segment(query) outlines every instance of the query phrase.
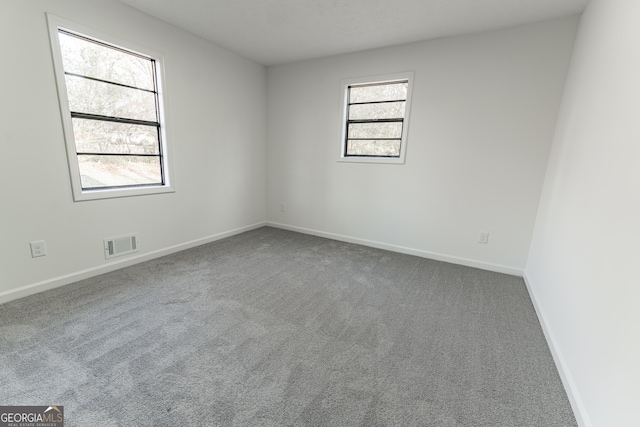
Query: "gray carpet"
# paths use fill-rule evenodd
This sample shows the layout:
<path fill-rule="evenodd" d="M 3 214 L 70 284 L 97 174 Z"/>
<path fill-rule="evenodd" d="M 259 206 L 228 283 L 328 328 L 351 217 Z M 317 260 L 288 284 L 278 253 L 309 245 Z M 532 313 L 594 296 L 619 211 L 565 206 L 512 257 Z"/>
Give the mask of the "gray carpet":
<path fill-rule="evenodd" d="M 522 279 L 514 277 L 266 227 L 2 305 L 0 311 L 0 404 L 64 405 L 66 426 L 570 426 L 577 425 Z"/>

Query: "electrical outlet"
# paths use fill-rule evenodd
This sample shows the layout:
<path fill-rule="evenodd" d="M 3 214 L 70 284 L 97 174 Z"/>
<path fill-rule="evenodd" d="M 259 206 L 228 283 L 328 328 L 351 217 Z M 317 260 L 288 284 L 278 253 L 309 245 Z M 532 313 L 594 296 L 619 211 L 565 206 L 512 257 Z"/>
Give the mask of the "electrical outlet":
<path fill-rule="evenodd" d="M 47 254 L 45 241 L 33 241 L 35 242 L 30 242 L 31 252 L 32 258 L 46 256 Z"/>
<path fill-rule="evenodd" d="M 489 232 L 480 232 L 479 235 L 478 242 L 482 244 L 487 244 L 488 242 L 489 236 Z"/>
<path fill-rule="evenodd" d="M 281 212 L 285 212 L 285 203 L 283 203 L 285 202 L 281 203 L 280 210 Z"/>

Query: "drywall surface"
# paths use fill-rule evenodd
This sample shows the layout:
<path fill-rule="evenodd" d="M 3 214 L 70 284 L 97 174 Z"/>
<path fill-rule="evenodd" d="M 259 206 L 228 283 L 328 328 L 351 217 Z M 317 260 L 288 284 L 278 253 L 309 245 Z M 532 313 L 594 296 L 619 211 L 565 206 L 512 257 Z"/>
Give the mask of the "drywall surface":
<path fill-rule="evenodd" d="M 0 111 L 0 177 L 3 187 L 0 209 L 0 293 L 104 266 L 103 238 L 134 232 L 139 232 L 142 254 L 162 250 L 261 222 L 265 220 L 266 134 L 266 73 L 265 68 L 140 12 L 115 0 L 31 0 L 27 1 L 3 1 L 0 7 L 0 44 L 2 53 Z M 176 193 L 79 202 L 73 202 L 54 76 L 45 11 L 164 54 L 168 142 Z M 34 240 L 46 240 L 47 257 L 31 259 L 29 242 Z"/>
<path fill-rule="evenodd" d="M 578 16 L 510 29 L 417 43 L 267 68 L 268 106 L 268 171 L 267 220 L 280 226 L 360 242 L 376 242 L 380 246 L 404 248 L 409 253 L 436 255 L 457 262 L 468 262 L 491 269 L 521 272 L 525 266 L 547 161 L 578 22 Z M 405 165 L 338 163 L 342 121 L 341 79 L 405 72 L 415 72 L 406 161 Z M 477 244 L 479 231 L 490 232 L 489 245 Z"/>
<path fill-rule="evenodd" d="M 637 275 L 640 262 L 640 122 L 637 115 L 640 111 L 640 28 L 636 20 L 640 13 L 640 3 L 624 0 L 592 0 L 582 18 L 559 118 L 526 271 L 526 276 L 545 325 L 553 340 L 553 347 L 562 360 L 564 372 L 584 425 L 603 427 L 638 425 L 638 403 L 640 399 L 640 280 Z"/>

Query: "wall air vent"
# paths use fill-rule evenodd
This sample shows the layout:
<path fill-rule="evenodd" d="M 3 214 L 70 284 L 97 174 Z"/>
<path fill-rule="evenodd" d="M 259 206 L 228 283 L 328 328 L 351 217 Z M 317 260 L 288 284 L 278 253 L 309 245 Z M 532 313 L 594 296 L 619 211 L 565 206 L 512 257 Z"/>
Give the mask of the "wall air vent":
<path fill-rule="evenodd" d="M 109 238 L 104 238 L 105 259 L 109 259 L 114 257 L 128 254 L 138 252 L 139 240 L 137 233 L 134 234 L 126 235 Z"/>

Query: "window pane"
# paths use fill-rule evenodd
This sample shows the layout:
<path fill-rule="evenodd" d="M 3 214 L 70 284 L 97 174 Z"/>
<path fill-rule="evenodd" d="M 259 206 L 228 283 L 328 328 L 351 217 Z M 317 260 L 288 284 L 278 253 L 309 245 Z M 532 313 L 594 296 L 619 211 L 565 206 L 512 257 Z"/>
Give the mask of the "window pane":
<path fill-rule="evenodd" d="M 71 76 L 65 76 L 69 100 L 70 110 L 76 112 L 150 121 L 156 122 L 156 106 L 154 93 L 114 85 L 90 80 L 84 78 Z"/>
<path fill-rule="evenodd" d="M 151 60 L 117 50 L 73 36 L 59 31 L 59 37 L 64 67 L 64 71 L 145 89 L 154 90 L 153 68 Z"/>
<path fill-rule="evenodd" d="M 160 164 L 160 157 L 122 156 L 95 155 L 78 155 L 78 160 L 82 184 L 82 188 L 104 187 L 149 184 L 162 184 L 162 176 Z"/>
<path fill-rule="evenodd" d="M 401 102 L 387 103 L 366 104 L 350 105 L 349 108 L 349 120 L 376 119 L 399 118 L 404 118 L 406 101 Z"/>
<path fill-rule="evenodd" d="M 94 153 L 144 154 L 159 154 L 158 129 L 154 126 L 149 126 L 120 123 L 74 118 L 73 122 L 74 136 L 77 152 Z"/>
<path fill-rule="evenodd" d="M 348 126 L 348 138 L 363 138 L 367 139 L 388 138 L 401 138 L 402 134 L 402 122 L 393 122 L 389 123 L 350 123 Z"/>
<path fill-rule="evenodd" d="M 399 140 L 385 140 L 381 141 L 371 140 L 347 140 L 347 151 L 346 155 L 351 156 L 374 156 L 395 157 L 399 157 L 401 141 Z"/>
<path fill-rule="evenodd" d="M 352 86 L 350 89 L 349 103 L 364 102 L 386 101 L 393 100 L 405 100 L 407 96 L 407 89 L 408 85 L 407 81 L 402 83 L 386 84 L 371 86 Z"/>

